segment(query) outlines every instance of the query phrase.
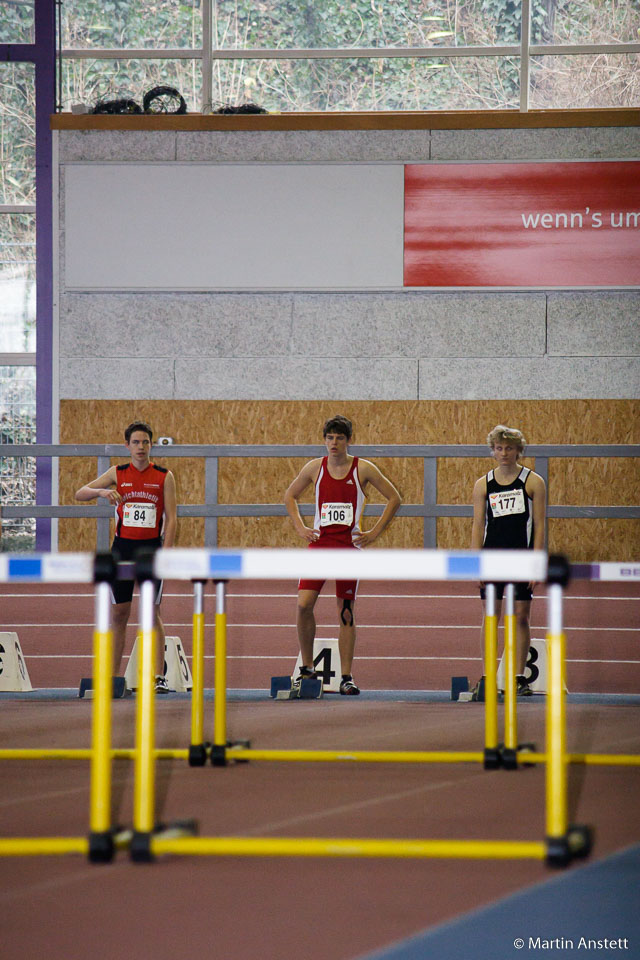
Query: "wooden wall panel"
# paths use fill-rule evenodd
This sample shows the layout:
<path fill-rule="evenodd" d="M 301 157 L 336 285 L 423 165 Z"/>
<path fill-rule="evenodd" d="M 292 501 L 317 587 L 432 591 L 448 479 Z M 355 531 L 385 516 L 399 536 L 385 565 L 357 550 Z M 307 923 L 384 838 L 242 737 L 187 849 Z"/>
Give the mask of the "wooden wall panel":
<path fill-rule="evenodd" d="M 232 518 L 220 518 L 218 532 L 218 546 L 226 547 L 303 547 L 303 541 L 296 535 L 288 518 L 269 517 L 263 518 Z M 418 548 L 422 547 L 422 523 L 420 518 L 399 517 L 385 530 L 383 534 L 370 549 L 383 548 L 387 549 Z M 368 530 L 374 523 L 374 518 L 366 518 L 363 525 Z"/>
<path fill-rule="evenodd" d="M 157 435 L 171 436 L 177 444 L 321 443 L 322 422 L 339 412 L 351 418 L 355 427 L 354 442 L 366 444 L 412 443 L 483 444 L 490 429 L 498 423 L 520 427 L 529 443 L 640 443 L 640 403 L 631 400 L 551 401 L 254 401 L 84 401 L 62 400 L 60 414 L 61 443 L 120 443 L 125 425 L 135 419 L 148 420 Z M 624 505 L 637 503 L 640 475 L 640 461 L 626 458 L 588 460 L 574 458 L 550 462 L 550 502 L 555 504 Z M 568 552 L 574 561 L 638 559 L 638 520 L 551 520 L 550 549 Z M 305 462 L 298 458 L 238 459 L 219 462 L 219 499 L 221 503 L 282 502 L 284 490 Z M 219 546 L 299 545 L 287 518 L 220 518 Z M 438 465 L 438 503 L 470 504 L 474 481 L 492 466 L 489 459 L 441 459 Z M 423 502 L 423 462 L 381 457 L 376 462 L 397 486 L 407 503 Z M 157 458 L 157 462 L 170 468 L 176 477 L 179 504 L 204 503 L 204 466 L 200 461 Z M 74 503 L 74 490 L 97 475 L 96 459 L 69 458 L 60 461 L 60 503 Z M 60 549 L 91 550 L 95 548 L 95 527 L 91 520 L 61 520 Z M 421 547 L 423 522 L 416 518 L 396 518 L 378 546 Z M 467 548 L 470 540 L 470 518 L 438 518 L 438 546 L 446 548 Z M 204 541 L 204 521 L 190 518 L 179 521 L 178 545 L 201 546 Z M 372 490 L 371 502 L 380 500 Z M 532 459 L 523 460 L 535 469 Z"/>
<path fill-rule="evenodd" d="M 574 562 L 593 562 L 606 560 L 617 561 L 637 561 L 640 554 L 640 520 L 634 519 L 550 519 L 549 524 L 549 551 L 555 553 L 564 553 Z"/>
<path fill-rule="evenodd" d="M 640 497 L 640 458 L 595 458 L 588 460 L 581 458 L 564 458 L 550 462 L 549 481 L 549 498 L 552 503 L 568 505 L 606 505 L 633 506 L 638 504 Z"/>

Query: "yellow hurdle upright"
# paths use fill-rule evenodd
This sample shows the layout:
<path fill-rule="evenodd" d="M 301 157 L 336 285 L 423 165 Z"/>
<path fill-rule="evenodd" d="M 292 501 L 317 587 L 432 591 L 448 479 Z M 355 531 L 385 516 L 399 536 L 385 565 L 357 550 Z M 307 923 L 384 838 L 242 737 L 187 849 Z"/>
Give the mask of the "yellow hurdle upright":
<path fill-rule="evenodd" d="M 515 753 L 518 745 L 516 705 L 516 627 L 515 604 L 515 588 L 513 584 L 507 584 L 504 591 L 505 603 L 504 628 L 504 741 L 503 762 L 506 767 L 512 767 L 516 764 Z"/>
<path fill-rule="evenodd" d="M 111 726 L 112 704 L 113 642 L 110 626 L 111 587 L 107 582 L 96 584 L 95 621 L 93 656 L 93 687 L 92 734 L 90 800 L 90 830 L 94 847 L 98 844 L 98 837 L 107 838 L 111 828 Z"/>
<path fill-rule="evenodd" d="M 192 675 L 193 679 L 191 713 L 191 739 L 189 751 L 189 765 L 194 766 L 203 766 L 206 761 L 206 749 L 204 743 L 204 650 L 205 643 L 204 581 L 193 581 L 194 603 L 192 641 Z"/>
<path fill-rule="evenodd" d="M 133 817 L 134 837 L 131 845 L 137 849 L 139 859 L 145 859 L 139 850 L 149 847 L 151 833 L 154 828 L 155 800 L 155 758 L 154 753 L 155 707 L 154 672 L 155 654 L 155 613 L 154 609 L 155 589 L 153 581 L 149 579 L 142 581 L 140 589 L 141 623 L 136 714 L 134 805 Z"/>
<path fill-rule="evenodd" d="M 485 769 L 496 769 L 500 764 L 498 745 L 497 677 L 496 670 L 497 653 L 498 621 L 496 613 L 496 584 L 487 583 L 485 589 L 484 650 L 485 704 L 485 740 L 484 763 Z"/>
<path fill-rule="evenodd" d="M 566 730 L 566 711 L 564 685 L 565 637 L 560 616 L 552 584 L 549 589 L 550 621 L 547 637 L 547 664 L 548 690 L 546 706 L 546 751 L 547 755 L 545 784 L 546 792 L 546 831 L 548 837 L 560 838 L 566 835 L 568 824 Z"/>
<path fill-rule="evenodd" d="M 592 847 L 592 833 L 588 826 L 570 825 L 568 821 L 568 758 L 566 748 L 565 659 L 565 638 L 563 626 L 563 587 L 568 577 L 566 571 L 563 579 L 563 567 L 567 570 L 568 566 L 563 557 L 549 557 L 547 654 L 548 686 L 546 709 L 546 745 L 545 794 L 547 861 L 552 866 L 566 866 L 574 857 L 587 857 Z"/>
<path fill-rule="evenodd" d="M 211 758 L 215 766 L 225 765 L 227 740 L 226 725 L 226 696 L 227 674 L 226 667 L 227 647 L 227 620 L 225 606 L 225 581 L 216 581 L 215 649 L 214 713 L 214 735 Z"/>

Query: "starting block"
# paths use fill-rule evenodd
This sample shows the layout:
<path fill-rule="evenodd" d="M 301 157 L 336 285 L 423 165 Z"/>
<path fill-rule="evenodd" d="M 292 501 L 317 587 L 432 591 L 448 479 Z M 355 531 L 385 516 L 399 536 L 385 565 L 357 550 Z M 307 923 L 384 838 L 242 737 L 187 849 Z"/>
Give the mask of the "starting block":
<path fill-rule="evenodd" d="M 193 685 L 191 672 L 180 637 L 165 636 L 164 674 L 171 691 L 188 692 L 192 690 Z M 136 691 L 138 684 L 138 656 L 137 652 L 138 638 L 136 637 L 125 673 L 126 687 L 131 691 Z"/>
<path fill-rule="evenodd" d="M 32 691 L 32 686 L 18 637 L 16 632 L 0 632 L 0 691 Z"/>
<path fill-rule="evenodd" d="M 467 692 L 469 689 L 469 681 L 467 676 L 451 677 L 451 701 L 459 701 L 461 693 Z"/>
<path fill-rule="evenodd" d="M 339 693 L 340 689 L 341 676 L 339 646 L 338 638 L 315 639 L 313 649 L 313 667 L 321 679 L 324 693 Z M 294 669 L 294 676 L 296 676 L 302 664 L 302 658 L 299 654 Z"/>
<path fill-rule="evenodd" d="M 270 697 L 279 700 L 306 699 L 320 699 L 323 695 L 323 686 L 321 678 L 303 678 L 300 687 L 299 693 L 294 692 L 292 688 L 292 678 L 288 676 L 271 677 L 271 684 Z"/>
<path fill-rule="evenodd" d="M 120 676 L 114 676 L 112 679 L 113 683 L 112 690 L 112 699 L 119 699 L 130 695 L 131 691 L 127 689 L 125 678 Z M 92 678 L 83 678 L 80 683 L 78 698 L 93 699 L 94 694 L 93 689 L 93 682 Z"/>

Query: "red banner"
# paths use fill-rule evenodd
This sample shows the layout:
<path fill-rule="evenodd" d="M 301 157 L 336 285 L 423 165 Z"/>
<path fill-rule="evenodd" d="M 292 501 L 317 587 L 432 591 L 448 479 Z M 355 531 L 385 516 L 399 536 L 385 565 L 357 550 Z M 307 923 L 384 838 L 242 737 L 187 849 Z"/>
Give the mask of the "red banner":
<path fill-rule="evenodd" d="M 409 165 L 405 167 L 404 285 L 411 287 L 578 287 L 640 285 L 640 161 L 567 162 Z"/>

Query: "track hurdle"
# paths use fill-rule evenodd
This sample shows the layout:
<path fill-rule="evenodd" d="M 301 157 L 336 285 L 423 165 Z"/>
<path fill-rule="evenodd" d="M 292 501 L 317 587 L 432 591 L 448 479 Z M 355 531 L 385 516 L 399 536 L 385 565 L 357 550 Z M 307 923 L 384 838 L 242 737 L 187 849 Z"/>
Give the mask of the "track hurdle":
<path fill-rule="evenodd" d="M 150 579 L 141 585 L 148 594 L 141 609 L 152 612 L 150 622 L 147 614 L 143 626 L 144 643 L 139 666 L 142 690 L 137 705 L 137 730 L 140 736 L 134 750 L 113 750 L 111 745 L 113 644 L 110 585 L 117 576 L 118 567 L 111 554 L 63 554 L 0 555 L 0 582 L 65 583 L 95 583 L 93 651 L 93 697 L 91 701 L 91 748 L 86 749 L 1 750 L 0 758 L 45 759 L 90 759 L 89 831 L 87 836 L 61 837 L 0 837 L 0 856 L 21 856 L 82 854 L 95 863 L 111 862 L 116 849 L 126 848 L 137 850 L 137 859 L 144 860 L 149 829 L 157 830 L 159 836 L 185 836 L 193 833 L 194 824 L 190 821 L 171 824 L 161 830 L 154 823 L 153 796 L 153 761 L 160 756 L 187 758 L 187 750 L 153 750 L 154 720 L 153 658 L 154 632 L 154 587 Z M 111 801 L 112 795 L 111 764 L 113 757 L 126 757 L 135 761 L 134 825 L 138 832 L 114 829 L 111 823 Z"/>
<path fill-rule="evenodd" d="M 640 582 L 640 559 L 639 561 L 619 562 L 576 563 L 570 565 L 570 576 L 572 580 L 582 580 L 606 582 Z M 567 753 L 567 763 L 588 766 L 640 766 L 640 754 L 611 754 Z M 545 753 L 531 751 L 528 746 L 524 752 L 518 751 L 517 758 L 527 764 L 545 763 L 546 757 Z"/>
<path fill-rule="evenodd" d="M 112 566 L 111 554 L 65 554 L 0 555 L 0 578 L 0 582 L 18 581 L 39 583 L 46 582 L 87 582 L 73 580 L 73 563 L 66 560 L 51 560 L 52 557 L 86 557 L 94 570 L 95 582 L 99 584 L 102 570 L 105 582 L 117 579 L 135 579 L 135 564 L 131 562 L 119 562 Z M 0 760 L 50 759 L 61 760 L 76 759 L 93 760 L 93 746 L 83 748 L 0 748 Z M 192 729 L 197 729 L 199 712 L 199 723 L 202 728 L 203 704 L 203 675 L 204 663 L 203 654 L 196 660 L 194 666 L 200 670 L 200 693 L 192 702 Z M 193 618 L 193 645 L 203 650 L 204 618 L 202 603 L 202 587 L 199 594 L 194 584 L 194 605 L 199 604 L 200 615 Z M 155 750 L 155 757 L 165 759 L 191 759 L 190 751 L 185 748 L 160 748 Z M 136 759 L 135 748 L 110 748 L 110 759 Z M 102 588 L 106 591 L 102 601 L 106 604 L 109 595 L 108 588 Z M 42 580 L 43 575 L 48 577 L 54 575 L 56 580 Z M 65 580 L 64 572 L 70 570 L 69 579 Z M 18 575 L 10 573 L 15 569 L 21 571 Z M 97 609 L 94 624 L 99 622 Z M 93 665 L 95 682 L 95 655 Z M 12 561 L 20 561 L 17 565 Z M 28 565 L 21 561 L 29 561 Z"/>
<path fill-rule="evenodd" d="M 297 578 L 306 574 L 300 572 L 302 555 L 304 570 L 327 570 L 327 564 L 322 561 L 319 565 L 314 555 L 291 551 L 248 550 L 243 553 L 251 573 L 242 575 L 236 559 L 241 555 L 228 551 L 216 551 L 213 565 L 209 564 L 207 551 L 193 551 L 172 549 L 166 578 L 179 577 L 173 570 L 198 571 L 194 576 L 205 577 L 208 571 L 216 586 L 215 677 L 215 710 L 213 743 L 209 754 L 214 766 L 224 766 L 228 760 L 238 761 L 258 760 L 343 762 L 402 762 L 406 763 L 461 762 L 484 763 L 487 770 L 503 765 L 504 748 L 497 741 L 497 689 L 494 701 L 485 704 L 487 724 L 494 723 L 496 733 L 486 743 L 484 751 L 354 751 L 260 750 L 252 749 L 248 741 L 228 741 L 226 734 L 226 630 L 225 591 L 228 580 L 232 578 L 270 579 Z M 390 555 L 389 566 L 382 567 L 371 554 L 360 554 L 357 559 L 359 565 L 364 559 L 368 579 L 444 580 L 449 579 L 476 579 L 473 573 L 465 574 L 464 563 L 468 561 L 469 552 L 450 553 L 447 568 L 441 551 L 384 551 Z M 514 579 L 513 562 L 525 563 L 525 569 L 532 560 L 542 580 L 546 575 L 546 553 L 528 551 L 510 551 L 511 563 L 488 557 L 488 552 L 481 553 L 484 572 L 494 571 L 496 577 Z M 495 620 L 493 645 L 497 650 L 497 620 Z M 341 558 L 341 565 L 347 572 L 351 566 Z M 430 569 L 425 569 L 425 555 L 429 555 Z M 268 564 L 275 565 L 276 573 L 269 573 Z M 514 749 L 511 767 L 517 767 Z M 395 573 L 402 564 L 402 575 Z M 515 715 L 515 678 L 513 711 Z M 378 558 L 382 551 L 376 551 Z"/>
<path fill-rule="evenodd" d="M 215 764 L 222 765 L 227 759 L 372 760 L 395 762 L 424 762 L 429 754 L 332 751 L 271 751 L 229 746 L 226 737 L 226 636 L 226 617 L 224 611 L 224 587 L 227 579 L 297 579 L 301 577 L 316 579 L 460 580 L 509 581 L 547 580 L 559 588 L 560 606 L 568 566 L 562 557 L 548 564 L 546 554 L 530 551 L 377 551 L 369 553 L 333 552 L 331 556 L 323 556 L 323 551 L 260 550 L 232 551 L 173 550 L 157 552 L 149 578 L 212 579 L 216 582 L 216 670 L 216 713 L 214 734 Z M 563 646 L 553 641 L 563 633 L 556 622 L 549 626 L 549 643 L 554 648 L 555 676 L 548 699 L 552 704 L 547 715 L 546 785 L 545 800 L 547 837 L 541 842 L 390 840 L 331 838 L 263 838 L 215 837 L 161 838 L 148 831 L 145 843 L 147 858 L 166 853 L 199 855 L 375 857 L 461 857 L 546 859 L 550 865 L 563 866 L 575 857 L 588 855 L 591 845 L 590 829 L 567 825 L 566 761 L 562 680 Z M 147 750 L 144 755 L 152 762 L 153 750 Z M 152 785 L 152 776 L 146 773 L 145 784 Z"/>
<path fill-rule="evenodd" d="M 110 555 L 96 557 L 92 554 L 61 553 L 63 554 L 0 555 L 0 582 L 67 583 L 95 583 L 94 676 L 94 697 L 92 703 L 92 728 L 89 836 L 0 838 L 0 856 L 80 853 L 97 862 L 111 859 L 117 841 L 111 829 L 111 707 L 112 637 L 110 625 L 110 605 L 109 584 L 115 575 L 115 565 Z M 45 756 L 50 751 L 42 751 Z"/>

